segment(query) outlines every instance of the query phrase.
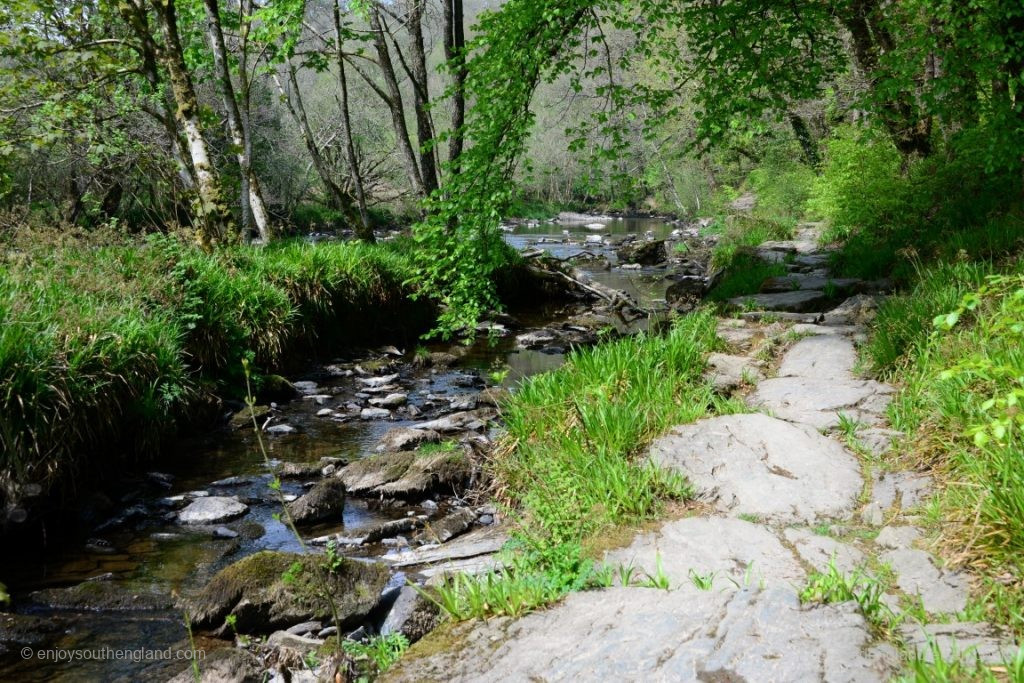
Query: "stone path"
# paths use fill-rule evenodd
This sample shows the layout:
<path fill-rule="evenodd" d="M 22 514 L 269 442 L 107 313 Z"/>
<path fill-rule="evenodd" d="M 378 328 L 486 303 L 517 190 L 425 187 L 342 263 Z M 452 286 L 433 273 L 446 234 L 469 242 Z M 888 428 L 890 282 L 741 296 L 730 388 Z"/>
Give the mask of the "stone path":
<path fill-rule="evenodd" d="M 864 338 L 864 324 L 876 305 L 874 299 L 858 294 L 827 312 L 804 314 L 826 300 L 827 255 L 817 250 L 813 227 L 791 242 L 768 242 L 757 251 L 769 260 L 789 263 L 793 272 L 810 271 L 801 281 L 821 288 L 759 295 L 754 305 L 791 312 L 789 321 L 766 323 L 758 313 L 722 322 L 719 331 L 736 355 L 716 354 L 709 364 L 712 381 L 721 392 L 757 382 L 746 398 L 752 413 L 717 417 L 676 427 L 650 447 L 652 461 L 687 475 L 707 505 L 708 514 L 668 522 L 605 556 L 609 564 L 667 576 L 670 590 L 631 586 L 573 594 L 556 607 L 515 620 L 505 618 L 459 624 L 445 634 L 453 645 L 420 657 L 415 649 L 388 674 L 387 680 L 530 681 L 588 681 L 592 680 L 740 682 L 745 681 L 884 681 L 899 673 L 915 649 L 929 659 L 933 641 L 947 657 L 963 656 L 998 665 L 1017 648 L 988 624 L 957 622 L 969 599 L 970 577 L 946 568 L 922 546 L 923 532 L 914 525 L 919 506 L 927 499 L 932 485 L 928 476 L 907 472 L 870 473 L 865 466 L 873 455 L 884 453 L 899 434 L 886 427 L 885 412 L 895 388 L 858 376 L 855 340 Z M 905 619 L 892 643 L 881 640 L 855 604 L 801 604 L 799 594 L 813 572 L 828 572 L 831 564 L 839 572 L 891 577 L 882 602 L 897 613 L 908 608 L 925 620 Z M 791 343 L 772 374 L 757 358 L 761 343 Z M 838 431 L 841 425 L 854 431 L 852 437 Z"/>

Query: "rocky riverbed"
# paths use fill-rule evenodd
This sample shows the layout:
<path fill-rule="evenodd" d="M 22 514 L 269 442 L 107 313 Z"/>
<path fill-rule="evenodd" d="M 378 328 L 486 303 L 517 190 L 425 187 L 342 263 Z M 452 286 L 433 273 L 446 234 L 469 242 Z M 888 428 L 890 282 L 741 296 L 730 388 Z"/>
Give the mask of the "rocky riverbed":
<path fill-rule="evenodd" d="M 494 566 L 494 555 L 507 539 L 500 511 L 488 501 L 483 463 L 500 429 L 499 403 L 522 378 L 557 367 L 570 348 L 642 329 L 651 311 L 667 308 L 666 293 L 679 278 L 706 279 L 707 241 L 698 234 L 699 226 L 678 226 L 655 219 L 638 222 L 593 217 L 590 226 L 569 220 L 541 227 L 520 226 L 509 233 L 509 242 L 546 260 L 546 272 L 560 272 L 552 285 L 569 294 L 533 309 L 482 321 L 475 344 L 328 352 L 288 380 L 272 377 L 255 387 L 256 406 L 225 403 L 223 430 L 185 438 L 146 473 L 110 473 L 117 483 L 86 497 L 83 514 L 91 529 L 85 537 L 67 536 L 46 555 L 5 558 L 3 575 L 13 592 L 13 611 L 0 613 L 0 672 L 20 680 L 190 678 L 187 663 L 118 660 L 61 662 L 21 657 L 22 649 L 190 648 L 183 618 L 187 615 L 199 647 L 209 652 L 204 671 L 303 671 L 302 659 L 338 630 L 353 638 L 400 631 L 414 641 L 434 626 L 437 615 L 408 583 L 426 583 L 445 572 Z M 302 546 L 338 558 L 330 588 L 340 613 L 328 614 L 298 583 L 279 580 L 297 562 L 307 577 L 316 573 Z M 302 544 L 282 521 L 282 503 L 301 534 Z M 252 638 L 250 649 L 231 648 L 236 637 Z"/>

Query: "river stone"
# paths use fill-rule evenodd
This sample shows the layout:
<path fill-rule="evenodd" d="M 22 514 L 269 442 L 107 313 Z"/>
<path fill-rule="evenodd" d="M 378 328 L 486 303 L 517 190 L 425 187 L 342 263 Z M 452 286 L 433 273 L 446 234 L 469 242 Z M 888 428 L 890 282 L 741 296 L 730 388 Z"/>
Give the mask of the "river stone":
<path fill-rule="evenodd" d="M 229 428 L 233 430 L 252 429 L 254 415 L 257 424 L 262 425 L 271 414 L 272 412 L 270 407 L 265 405 L 256 405 L 251 408 L 247 406 L 233 414 L 229 422 Z"/>
<path fill-rule="evenodd" d="M 702 493 L 702 497 L 731 515 L 747 514 L 774 521 L 808 523 L 827 518 L 848 518 L 852 513 L 863 484 L 857 459 L 838 443 L 810 429 L 760 414 L 743 414 L 717 417 L 674 428 L 651 446 L 650 457 L 657 465 L 681 471 Z"/>
<path fill-rule="evenodd" d="M 363 377 L 357 378 L 358 382 L 370 388 L 379 388 L 390 384 L 396 380 L 400 376 L 396 373 L 377 377 Z"/>
<path fill-rule="evenodd" d="M 386 538 L 390 538 L 422 528 L 426 522 L 424 517 L 413 516 L 384 522 L 368 530 L 361 539 L 361 543 L 363 544 L 376 542 Z"/>
<path fill-rule="evenodd" d="M 667 253 L 664 239 L 622 245 L 616 252 L 620 263 L 639 264 L 645 266 L 655 266 L 664 263 L 667 259 Z"/>
<path fill-rule="evenodd" d="M 483 408 L 475 410 L 453 413 L 444 417 L 414 425 L 416 429 L 436 431 L 442 433 L 450 433 L 470 430 L 475 431 L 483 429 L 497 415 L 496 411 L 490 408 Z"/>
<path fill-rule="evenodd" d="M 779 418 L 792 422 L 805 424 L 821 431 L 838 427 L 840 413 L 865 424 L 874 425 L 883 421 L 883 414 L 894 390 L 891 386 L 871 380 L 858 380 L 816 379 L 805 377 L 778 377 L 761 382 L 747 400 L 748 405 L 764 408 Z"/>
<path fill-rule="evenodd" d="M 235 630 L 240 633 L 264 633 L 312 620 L 333 621 L 331 605 L 322 598 L 324 587 L 317 575 L 323 571 L 323 557 L 319 555 L 262 551 L 241 560 L 218 572 L 197 595 L 184 603 L 193 627 L 214 629 L 223 627 L 226 616 L 236 615 Z M 341 559 L 340 564 L 324 576 L 326 587 L 343 628 L 358 625 L 372 610 L 389 578 L 389 571 L 380 563 Z"/>
<path fill-rule="evenodd" d="M 843 543 L 829 537 L 814 533 L 805 529 L 789 528 L 784 533 L 785 539 L 792 544 L 801 558 L 819 572 L 827 572 L 831 564 L 845 574 L 849 574 L 865 564 L 865 556 L 861 551 L 851 545 Z"/>
<path fill-rule="evenodd" d="M 173 608 L 173 600 L 170 595 L 150 589 L 133 589 L 113 582 L 91 580 L 71 587 L 45 589 L 31 593 L 30 597 L 35 602 L 55 609 L 99 611 L 153 610 L 163 610 Z"/>
<path fill-rule="evenodd" d="M 507 531 L 498 527 L 493 526 L 475 530 L 441 546 L 426 546 L 385 556 L 381 558 L 395 567 L 403 567 L 434 564 L 493 555 L 500 550 L 508 539 Z"/>
<path fill-rule="evenodd" d="M 712 381 L 716 389 L 723 391 L 729 391 L 749 381 L 755 384 L 764 378 L 761 368 L 764 364 L 752 357 L 731 355 L 719 353 L 710 353 L 707 359 L 708 370 L 706 374 Z"/>
<path fill-rule="evenodd" d="M 316 383 L 312 381 L 298 381 L 291 383 L 294 389 L 303 395 L 311 395 L 319 393 L 320 389 Z"/>
<path fill-rule="evenodd" d="M 436 604 L 428 600 L 414 586 L 403 586 L 400 590 L 394 603 L 379 630 L 380 634 L 385 636 L 394 633 L 402 633 L 411 643 L 418 641 L 435 628 L 439 620 L 439 610 Z"/>
<path fill-rule="evenodd" d="M 468 530 L 477 519 L 477 514 L 470 508 L 460 508 L 440 519 L 430 522 L 418 536 L 419 540 L 426 542 L 445 543 Z"/>
<path fill-rule="evenodd" d="M 360 411 L 360 418 L 363 420 L 374 420 L 385 419 L 391 416 L 391 411 L 384 408 L 375 408 L 365 408 Z"/>
<path fill-rule="evenodd" d="M 441 440 L 440 434 L 434 430 L 399 427 L 389 430 L 380 440 L 374 449 L 377 453 L 411 450 L 424 443 L 435 443 Z"/>
<path fill-rule="evenodd" d="M 387 681 L 447 680 L 452 681 L 536 680 L 553 681 L 695 681 L 726 683 L 749 681 L 784 682 L 797 681 L 874 682 L 887 679 L 897 671 L 898 656 L 891 646 L 871 647 L 872 638 L 869 627 L 852 604 L 803 607 L 792 588 L 700 591 L 690 586 L 671 592 L 653 589 L 619 588 L 570 594 L 561 605 L 514 620 L 505 618 L 468 622 L 445 632 L 444 639 L 457 645 L 439 649 L 430 636 L 410 651 L 384 676 Z"/>
<path fill-rule="evenodd" d="M 286 424 L 278 424 L 267 427 L 264 431 L 269 434 L 279 435 L 297 433 L 297 430 L 294 426 Z"/>
<path fill-rule="evenodd" d="M 677 310 L 690 310 L 698 305 L 702 299 L 708 287 L 707 279 L 702 276 L 685 276 L 668 286 L 665 293 L 665 300 L 669 305 Z"/>
<path fill-rule="evenodd" d="M 800 290 L 788 292 L 739 296 L 728 300 L 731 305 L 741 308 L 753 308 L 766 311 L 786 311 L 800 313 L 819 311 L 823 309 L 828 302 L 828 298 L 822 291 L 814 290 Z"/>
<path fill-rule="evenodd" d="M 341 469 L 337 475 L 345 484 L 350 494 L 380 496 L 410 500 L 419 500 L 430 496 L 435 493 L 454 494 L 461 492 L 472 475 L 471 464 L 465 452 L 461 449 L 426 453 L 408 452 L 385 453 L 360 459 Z"/>
<path fill-rule="evenodd" d="M 853 369 L 857 361 L 857 354 L 852 341 L 844 337 L 833 335 L 821 335 L 800 340 L 786 352 L 777 373 L 779 377 L 802 377 L 818 379 L 852 379 Z"/>
<path fill-rule="evenodd" d="M 542 348 L 554 342 L 559 339 L 559 335 L 553 331 L 546 329 L 539 329 L 516 336 L 516 343 L 519 348 L 526 349 L 537 349 Z"/>
<path fill-rule="evenodd" d="M 341 479 L 331 477 L 316 483 L 311 490 L 297 499 L 287 504 L 289 514 L 295 523 L 305 525 L 331 520 L 341 520 L 345 505 L 345 484 Z"/>
<path fill-rule="evenodd" d="M 638 536 L 629 547 L 606 553 L 605 564 L 631 566 L 637 570 L 635 575 L 654 574 L 659 561 L 672 586 L 676 587 L 688 581 L 691 571 L 703 576 L 714 574 L 714 586 L 718 588 L 738 584 L 758 585 L 763 581 L 775 585 L 798 585 L 806 579 L 806 573 L 794 556 L 773 532 L 765 526 L 734 518 L 708 517 L 693 517 L 666 523 L 656 532 Z"/>
<path fill-rule="evenodd" d="M 230 520 L 239 517 L 247 512 L 248 506 L 232 497 L 208 496 L 195 499 L 186 507 L 178 513 L 178 521 L 183 524 L 214 524 Z"/>
<path fill-rule="evenodd" d="M 1013 661 L 1019 648 L 1008 634 L 986 622 L 961 622 L 945 624 L 927 624 L 909 623 L 901 627 L 900 634 L 911 649 L 927 662 L 933 662 L 935 654 L 933 646 L 937 647 L 944 661 L 950 662 L 960 660 L 969 670 L 979 663 L 989 665 L 999 665 Z"/>
<path fill-rule="evenodd" d="M 897 584 L 901 590 L 909 595 L 919 595 L 926 611 L 933 613 L 954 613 L 963 610 L 967 606 L 969 582 L 966 576 L 957 572 L 951 572 L 936 566 L 931 556 L 925 551 L 913 549 L 897 549 L 880 555 L 879 560 L 889 565 L 897 573 Z"/>
<path fill-rule="evenodd" d="M 387 408 L 394 408 L 405 404 L 408 399 L 408 395 L 403 393 L 391 393 L 382 398 L 375 398 L 368 400 L 371 406 Z"/>

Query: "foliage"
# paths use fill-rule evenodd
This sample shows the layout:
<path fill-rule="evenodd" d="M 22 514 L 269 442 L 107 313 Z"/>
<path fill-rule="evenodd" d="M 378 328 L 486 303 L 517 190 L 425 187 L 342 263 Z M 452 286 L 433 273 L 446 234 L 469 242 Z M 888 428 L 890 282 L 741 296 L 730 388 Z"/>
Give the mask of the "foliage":
<path fill-rule="evenodd" d="M 458 575 L 426 595 L 455 620 L 499 614 L 517 616 L 557 600 L 570 591 L 607 585 L 613 575 L 586 556 L 585 545 L 611 527 L 639 522 L 654 516 L 665 501 L 686 498 L 693 492 L 683 478 L 642 460 L 641 449 L 671 425 L 689 422 L 715 411 L 734 410 L 733 404 L 719 399 L 702 376 L 705 354 L 715 347 L 715 318 L 706 311 L 680 319 L 666 335 L 629 338 L 572 353 L 563 368 L 526 380 L 503 408 L 507 434 L 500 445 L 493 467 L 497 490 L 522 517 L 502 569 L 479 576 Z M 668 580 L 657 567 L 648 577 L 649 585 L 664 587 Z"/>
<path fill-rule="evenodd" d="M 861 612 L 868 621 L 879 628 L 886 628 L 895 617 L 893 613 L 881 599 L 886 587 L 877 579 L 872 577 L 863 569 L 858 569 L 848 575 L 836 568 L 834 557 L 825 572 L 815 572 L 808 576 L 807 583 L 800 593 L 801 602 L 840 603 L 851 601 L 856 602 Z"/>
<path fill-rule="evenodd" d="M 971 647 L 964 650 L 955 649 L 949 654 L 944 653 L 937 642 L 929 640 L 926 652 L 917 651 L 909 663 L 909 673 L 893 680 L 899 683 L 961 683 L 965 682 L 982 683 L 995 683 L 1005 681 L 1012 683 L 1024 683 L 1024 647 L 1019 648 L 1014 658 L 1001 665 L 987 665 L 981 662 Z"/>
<path fill-rule="evenodd" d="M 1001 275 L 991 275 L 991 264 L 941 264 L 924 269 L 914 291 L 886 302 L 879 310 L 876 332 L 868 348 L 868 355 L 882 372 L 900 371 L 905 385 L 889 409 L 893 426 L 908 433 L 906 454 L 938 473 L 945 482 L 938 500 L 944 523 L 941 532 L 944 540 L 985 575 L 996 576 L 1005 571 L 1018 576 L 1024 569 L 1019 560 L 1024 549 L 1024 482 L 1019 461 L 1022 446 L 1018 405 L 1024 374 L 1024 359 L 1020 343 L 1024 283 L 1018 261 Z M 985 601 L 981 617 L 1004 622 L 1018 632 L 1024 631 L 1019 610 L 1001 608 L 1018 602 L 1018 588 L 1006 588 L 1011 594 Z"/>
<path fill-rule="evenodd" d="M 825 241 L 842 241 L 856 229 L 875 232 L 888 230 L 897 222 L 907 199 L 901 193 L 906 191 L 904 184 L 900 182 L 900 155 L 889 139 L 852 127 L 844 127 L 837 130 L 826 146 L 826 161 L 822 173 L 813 186 L 807 205 L 811 214 L 828 219 L 830 230 L 825 237 Z"/>
<path fill-rule="evenodd" d="M 397 311 L 408 311 L 398 318 L 411 325 L 426 323 L 430 315 L 413 315 L 408 303 L 409 290 L 401 284 L 410 274 L 409 258 L 391 247 L 339 244 L 284 243 L 268 249 L 235 248 L 212 256 L 170 238 L 153 239 L 141 244 L 113 247 L 71 243 L 55 248 L 29 241 L 9 250 L 0 278 L 0 468 L 4 472 L 3 491 L 10 501 L 20 499 L 18 487 L 65 481 L 83 459 L 99 451 L 109 459 L 121 449 L 133 455 L 149 452 L 183 420 L 187 420 L 210 390 L 238 391 L 241 362 L 251 354 L 260 368 L 279 364 L 287 352 L 317 336 L 352 339 L 350 321 L 385 321 Z"/>
<path fill-rule="evenodd" d="M 372 666 L 372 674 L 379 675 L 383 674 L 397 662 L 408 648 L 410 643 L 406 637 L 400 633 L 394 633 L 384 636 L 375 636 L 364 643 L 355 641 L 347 640 L 343 642 L 343 647 L 346 652 L 358 660 L 364 660 Z"/>

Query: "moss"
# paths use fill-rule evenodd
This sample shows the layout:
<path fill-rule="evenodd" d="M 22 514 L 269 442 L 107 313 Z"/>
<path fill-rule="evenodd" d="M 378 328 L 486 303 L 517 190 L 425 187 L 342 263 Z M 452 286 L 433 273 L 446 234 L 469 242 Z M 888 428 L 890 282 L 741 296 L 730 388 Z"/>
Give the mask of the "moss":
<path fill-rule="evenodd" d="M 219 572 L 187 606 L 191 620 L 199 628 L 220 627 L 228 615 L 234 615 L 236 622 L 234 628 L 240 632 L 257 632 L 290 625 L 309 619 L 330 620 L 334 617 L 331 602 L 344 626 L 359 621 L 374 607 L 377 597 L 390 577 L 384 565 L 344 560 L 330 572 L 325 569 L 322 556 L 263 551 L 247 557 Z"/>

